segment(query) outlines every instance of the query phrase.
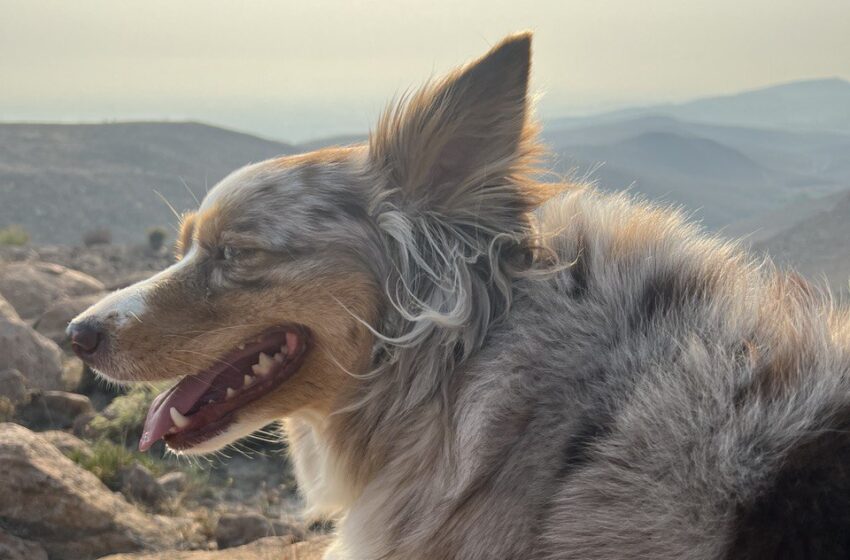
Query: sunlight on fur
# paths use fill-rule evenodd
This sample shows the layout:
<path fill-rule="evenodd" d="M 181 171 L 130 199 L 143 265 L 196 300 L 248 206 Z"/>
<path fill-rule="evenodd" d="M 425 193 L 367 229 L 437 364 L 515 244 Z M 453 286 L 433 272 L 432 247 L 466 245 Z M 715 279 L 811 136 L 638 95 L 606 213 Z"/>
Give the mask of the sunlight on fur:
<path fill-rule="evenodd" d="M 79 356 L 114 382 L 176 380 L 150 407 L 141 449 L 160 439 L 184 456 L 219 452 L 273 421 L 282 419 L 301 492 L 311 513 L 334 516 L 339 523 L 327 559 L 453 559 L 780 558 L 790 538 L 804 557 L 843 557 L 850 549 L 843 532 L 850 520 L 847 426 L 850 422 L 850 330 L 847 313 L 817 288 L 746 254 L 738 245 L 708 236 L 674 210 L 576 185 L 539 183 L 537 128 L 529 112 L 530 33 L 509 36 L 483 57 L 408 95 L 387 109 L 365 144 L 270 160 L 239 169 L 212 188 L 195 212 L 183 216 L 174 265 L 154 277 L 113 294 L 77 317 L 70 328 Z"/>

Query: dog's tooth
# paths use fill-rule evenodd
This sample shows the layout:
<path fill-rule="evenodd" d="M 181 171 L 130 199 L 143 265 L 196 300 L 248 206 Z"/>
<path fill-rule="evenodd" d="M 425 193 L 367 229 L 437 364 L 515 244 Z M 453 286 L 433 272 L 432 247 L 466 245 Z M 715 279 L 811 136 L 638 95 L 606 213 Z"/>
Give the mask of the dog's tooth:
<path fill-rule="evenodd" d="M 266 375 L 270 373 L 275 364 L 274 359 L 265 353 L 261 352 L 259 355 L 260 375 Z"/>
<path fill-rule="evenodd" d="M 227 388 L 226 393 L 225 400 L 229 400 L 233 398 L 236 394 L 237 393 L 234 389 L 230 388 Z"/>
<path fill-rule="evenodd" d="M 286 347 L 288 355 L 293 355 L 297 349 L 298 341 L 297 337 L 294 333 L 288 332 L 286 335 Z"/>
<path fill-rule="evenodd" d="M 179 429 L 185 428 L 190 422 L 190 420 L 178 411 L 175 407 L 171 407 L 169 411 L 172 420 L 175 426 Z"/>
<path fill-rule="evenodd" d="M 245 343 L 241 343 L 236 347 L 240 350 L 244 350 L 246 346 Z"/>
<path fill-rule="evenodd" d="M 244 375 L 243 386 L 246 387 L 251 386 L 249 385 L 253 384 L 255 378 L 249 375 Z"/>
<path fill-rule="evenodd" d="M 172 434 L 177 433 L 178 429 L 174 426 L 173 426 L 165 433 Z"/>
<path fill-rule="evenodd" d="M 274 361 L 278 362 L 279 363 L 283 363 L 284 359 L 283 354 L 281 353 L 276 353 L 273 357 Z"/>
<path fill-rule="evenodd" d="M 253 373 L 258 376 L 263 376 L 267 374 L 267 372 L 262 365 L 258 363 L 253 365 L 252 368 Z"/>

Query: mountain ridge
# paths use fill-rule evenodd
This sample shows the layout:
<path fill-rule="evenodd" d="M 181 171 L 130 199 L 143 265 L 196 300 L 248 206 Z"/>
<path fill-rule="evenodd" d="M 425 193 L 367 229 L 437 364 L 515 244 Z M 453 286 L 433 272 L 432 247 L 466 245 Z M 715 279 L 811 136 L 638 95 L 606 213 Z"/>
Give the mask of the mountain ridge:
<path fill-rule="evenodd" d="M 592 124 L 600 124 L 649 114 L 666 115 L 685 120 L 702 123 L 746 125 L 770 128 L 790 128 L 804 130 L 825 130 L 837 132 L 850 133 L 850 82 L 840 77 L 830 77 L 791 81 L 732 93 L 701 97 L 678 103 L 650 104 L 581 116 L 550 119 L 549 126 L 554 129 L 575 127 Z M 813 96 L 820 97 L 817 104 L 809 102 Z"/>

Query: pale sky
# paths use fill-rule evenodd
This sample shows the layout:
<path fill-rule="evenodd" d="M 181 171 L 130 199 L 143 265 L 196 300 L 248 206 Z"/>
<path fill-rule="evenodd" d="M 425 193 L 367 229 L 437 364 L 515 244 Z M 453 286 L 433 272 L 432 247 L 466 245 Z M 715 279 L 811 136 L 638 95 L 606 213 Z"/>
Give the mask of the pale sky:
<path fill-rule="evenodd" d="M 538 108 L 544 118 L 637 103 L 680 100 L 801 79 L 836 76 L 850 80 L 850 0 L 592 0 L 526 1 L 518 0 L 418 1 L 125 0 L 0 0 L 0 120 L 87 121 L 139 119 L 197 119 L 282 140 L 299 141 L 334 134 L 366 131 L 388 99 L 483 52 L 507 33 L 527 29 L 535 31 L 533 89 L 542 95 Z"/>

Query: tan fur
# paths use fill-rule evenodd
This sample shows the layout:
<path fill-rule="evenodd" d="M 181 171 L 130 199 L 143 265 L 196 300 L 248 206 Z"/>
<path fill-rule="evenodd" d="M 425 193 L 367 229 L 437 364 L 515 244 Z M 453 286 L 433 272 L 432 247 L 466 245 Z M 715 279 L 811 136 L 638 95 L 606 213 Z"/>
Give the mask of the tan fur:
<path fill-rule="evenodd" d="M 377 311 L 377 288 L 369 276 L 351 271 L 342 271 L 337 275 L 328 272 L 305 283 L 296 279 L 284 281 L 265 290 L 228 293 L 226 297 L 210 297 L 204 293 L 204 287 L 193 280 L 194 270 L 182 269 L 161 280 L 148 298 L 146 313 L 115 332 L 113 338 L 114 350 L 125 356 L 130 365 L 115 373 L 117 379 L 152 381 L 177 377 L 208 368 L 230 348 L 256 334 L 279 324 L 282 318 L 288 322 L 306 325 L 312 333 L 314 346 L 298 373 L 276 392 L 255 403 L 250 414 L 266 418 L 283 417 L 296 410 L 307 407 L 328 414 L 332 408 L 337 393 L 351 381 L 350 372 L 360 372 L 367 367 L 373 338 L 362 321 L 374 322 Z M 235 238 L 230 229 L 230 216 L 239 211 L 238 199 L 215 204 L 197 213 L 184 215 L 176 251 L 181 258 L 195 245 L 210 251 L 221 245 L 223 235 Z M 325 163 L 339 157 L 329 150 L 315 157 L 270 161 L 270 166 Z M 240 241 L 250 244 L 251 240 L 241 236 Z"/>
<path fill-rule="evenodd" d="M 195 212 L 187 212 L 182 215 L 180 221 L 180 226 L 175 246 L 175 257 L 179 260 L 188 251 L 191 246 L 194 233 Z"/>

